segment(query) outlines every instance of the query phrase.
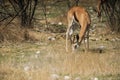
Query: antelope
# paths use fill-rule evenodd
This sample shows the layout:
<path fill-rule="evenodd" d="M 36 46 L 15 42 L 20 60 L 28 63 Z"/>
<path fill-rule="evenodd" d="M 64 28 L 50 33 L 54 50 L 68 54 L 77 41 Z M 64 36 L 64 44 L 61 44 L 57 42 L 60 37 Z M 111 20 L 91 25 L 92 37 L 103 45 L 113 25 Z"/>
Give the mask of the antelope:
<path fill-rule="evenodd" d="M 98 17 L 101 17 L 101 9 L 102 5 L 107 3 L 109 1 L 107 0 L 98 0 L 97 7 L 97 11 Z"/>
<path fill-rule="evenodd" d="M 87 41 L 86 45 L 87 43 L 86 47 L 88 51 L 89 47 L 89 27 L 91 22 L 90 17 L 88 13 L 85 9 L 86 8 L 76 6 L 74 7 L 73 7 L 68 11 L 67 16 L 68 25 L 66 33 L 66 50 L 68 53 L 68 40 L 70 40 L 72 47 L 72 49 L 73 51 L 80 46 L 83 39 L 84 39 L 84 43 L 85 41 L 85 36 L 87 36 L 86 39 L 87 37 Z M 74 29 L 72 28 L 76 27 L 72 25 L 75 23 L 78 23 L 80 27 L 80 31 L 78 35 L 75 35 L 77 36 L 73 38 L 73 41 L 72 42 L 72 37 L 71 39 Z M 78 40 L 74 41 L 76 38 Z"/>

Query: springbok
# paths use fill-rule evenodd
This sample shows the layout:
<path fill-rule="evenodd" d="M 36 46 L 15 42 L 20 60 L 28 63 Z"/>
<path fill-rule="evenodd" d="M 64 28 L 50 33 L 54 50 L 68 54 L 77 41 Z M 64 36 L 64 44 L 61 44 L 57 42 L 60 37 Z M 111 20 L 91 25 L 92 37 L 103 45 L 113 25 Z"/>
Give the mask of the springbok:
<path fill-rule="evenodd" d="M 101 17 L 101 9 L 102 5 L 107 3 L 109 1 L 107 0 L 98 0 L 97 7 L 97 11 L 98 17 Z"/>
<path fill-rule="evenodd" d="M 72 49 L 73 50 L 74 50 L 79 46 L 80 46 L 83 39 L 84 39 L 84 43 L 85 41 L 85 35 L 87 39 L 86 45 L 87 51 L 89 48 L 89 27 L 91 22 L 90 17 L 88 13 L 85 8 L 81 7 L 74 6 L 76 7 L 73 7 L 69 10 L 67 15 L 68 27 L 66 33 L 66 50 L 68 53 L 68 40 L 70 40 L 71 41 Z M 74 31 L 74 27 L 76 27 L 72 25 L 75 23 L 78 23 L 80 27 L 80 33 L 77 35 L 76 36 L 73 40 L 75 40 L 76 37 L 77 40 L 76 41 L 72 41 L 72 39 L 73 38 L 71 38 Z"/>

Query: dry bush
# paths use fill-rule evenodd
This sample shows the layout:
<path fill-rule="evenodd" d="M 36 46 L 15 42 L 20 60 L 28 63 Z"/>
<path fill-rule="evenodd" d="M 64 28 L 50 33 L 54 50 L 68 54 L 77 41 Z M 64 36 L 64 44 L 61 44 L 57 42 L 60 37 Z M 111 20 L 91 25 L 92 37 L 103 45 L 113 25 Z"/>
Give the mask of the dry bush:
<path fill-rule="evenodd" d="M 8 41 L 12 42 L 21 41 L 25 40 L 26 36 L 25 38 L 27 32 L 26 31 L 26 30 L 21 28 L 17 26 L 10 25 L 6 27 L 4 26 L 0 27 L 0 42 L 4 41 L 8 42 Z"/>

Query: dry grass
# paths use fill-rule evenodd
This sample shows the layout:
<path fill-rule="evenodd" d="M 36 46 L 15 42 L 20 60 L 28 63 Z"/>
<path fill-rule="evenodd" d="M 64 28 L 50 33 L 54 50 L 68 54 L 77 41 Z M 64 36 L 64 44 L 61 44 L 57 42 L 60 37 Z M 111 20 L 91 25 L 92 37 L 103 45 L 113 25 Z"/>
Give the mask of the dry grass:
<path fill-rule="evenodd" d="M 0 80 L 65 80 L 66 77 L 71 79 L 68 80 L 97 80 L 98 77 L 98 80 L 120 80 L 120 39 L 115 38 L 107 33 L 104 33 L 107 31 L 105 30 L 100 27 L 99 31 L 97 27 L 93 41 L 91 39 L 90 42 L 90 51 L 86 53 L 84 52 L 84 48 L 83 44 L 78 50 L 73 53 L 70 51 L 66 54 L 65 47 L 65 41 L 64 34 L 66 33 L 45 33 L 40 30 L 44 30 L 43 26 L 37 25 L 40 29 L 37 30 L 42 32 L 36 32 L 32 30 L 28 30 L 28 36 L 26 36 L 30 40 L 24 41 L 25 35 L 24 32 L 27 32 L 25 31 L 21 31 L 21 29 L 14 29 L 15 26 L 11 26 L 8 30 L 0 32 L 0 38 L 3 38 L 3 40 L 17 40 L 10 43 L 9 42 L 1 43 L 0 46 Z M 57 23 L 61 22 L 66 25 L 66 21 L 64 17 L 65 16 L 61 16 L 48 21 L 51 23 L 56 23 L 58 24 L 50 26 L 54 32 L 58 32 L 58 28 L 54 28 L 59 24 Z M 50 38 L 49 37 L 54 38 L 56 39 L 52 41 L 47 39 Z M 103 47 L 102 52 L 103 53 L 100 53 L 100 49 L 98 49 L 102 46 Z M 19 40 L 23 42 L 15 42 Z M 62 30 L 66 30 L 65 27 L 64 29 L 60 29 Z M 13 33 L 12 37 L 11 33 Z M 106 35 L 110 35 L 108 36 L 107 37 Z M 18 31 L 18 32 L 15 31 L 19 30 Z M 107 34 L 105 35 L 103 35 L 103 34 Z M 2 33 L 7 33 L 5 34 Z"/>
<path fill-rule="evenodd" d="M 90 50 L 87 54 L 83 51 L 84 47 L 82 44 L 81 49 L 79 49 L 74 53 L 70 52 L 66 53 L 65 50 L 65 39 L 63 38 L 56 39 L 55 41 L 49 41 L 48 38 L 49 36 L 53 36 L 53 34 L 39 33 L 38 34 L 40 37 L 39 41 L 33 42 L 26 42 L 13 44 L 9 43 L 8 45 L 1 46 L 0 51 L 0 80 L 58 80 L 64 80 L 65 75 L 66 76 L 68 76 L 72 79 L 70 80 L 74 80 L 79 77 L 82 79 L 80 80 L 90 80 L 95 78 L 96 77 L 100 79 L 106 80 L 110 79 L 115 80 L 119 80 L 120 78 L 119 76 L 120 72 L 120 58 L 119 49 L 112 49 L 113 45 L 108 41 L 103 42 L 99 41 L 97 41 L 97 45 L 94 45 L 95 41 L 91 42 L 93 41 L 90 42 L 91 46 Z M 101 43 L 105 45 L 106 47 L 103 52 L 104 53 L 100 53 L 98 52 L 96 47 L 100 47 L 98 46 L 102 44 Z"/>
<path fill-rule="evenodd" d="M 16 27 L 16 26 L 11 24 L 8 26 L 0 26 L 0 42 L 13 42 L 25 40 L 25 36 L 24 38 L 25 35 L 26 30 L 25 32 L 25 30 L 20 28 L 21 27 Z M 18 37 L 18 35 L 19 35 L 19 36 Z"/>

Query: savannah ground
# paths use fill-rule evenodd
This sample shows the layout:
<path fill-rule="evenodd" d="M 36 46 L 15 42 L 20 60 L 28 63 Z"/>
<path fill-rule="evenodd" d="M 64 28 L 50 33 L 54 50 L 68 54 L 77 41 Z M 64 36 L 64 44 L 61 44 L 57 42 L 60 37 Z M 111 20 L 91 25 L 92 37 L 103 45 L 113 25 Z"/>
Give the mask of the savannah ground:
<path fill-rule="evenodd" d="M 26 41 L 18 42 L 16 41 L 12 42 L 8 42 L 6 41 L 2 43 L 0 43 L 0 80 L 120 80 L 120 35 L 110 32 L 106 26 L 105 27 L 105 22 L 99 22 L 97 17 L 96 19 L 95 15 L 97 14 L 91 12 L 92 14 L 91 19 L 92 17 L 92 24 L 90 34 L 90 48 L 89 52 L 84 52 L 84 47 L 83 43 L 75 52 L 70 52 L 72 51 L 66 52 L 65 49 L 65 35 L 66 25 L 62 25 L 58 23 L 63 19 L 59 20 L 58 18 L 62 17 L 61 16 L 56 19 L 54 18 L 50 19 L 52 24 L 50 28 L 50 31 L 46 32 L 47 31 L 41 31 L 41 29 L 43 29 L 42 25 L 35 25 L 38 26 L 34 29 L 30 29 L 28 30 L 29 36 L 31 39 Z M 54 22 L 58 24 L 53 24 L 52 22 Z"/>

